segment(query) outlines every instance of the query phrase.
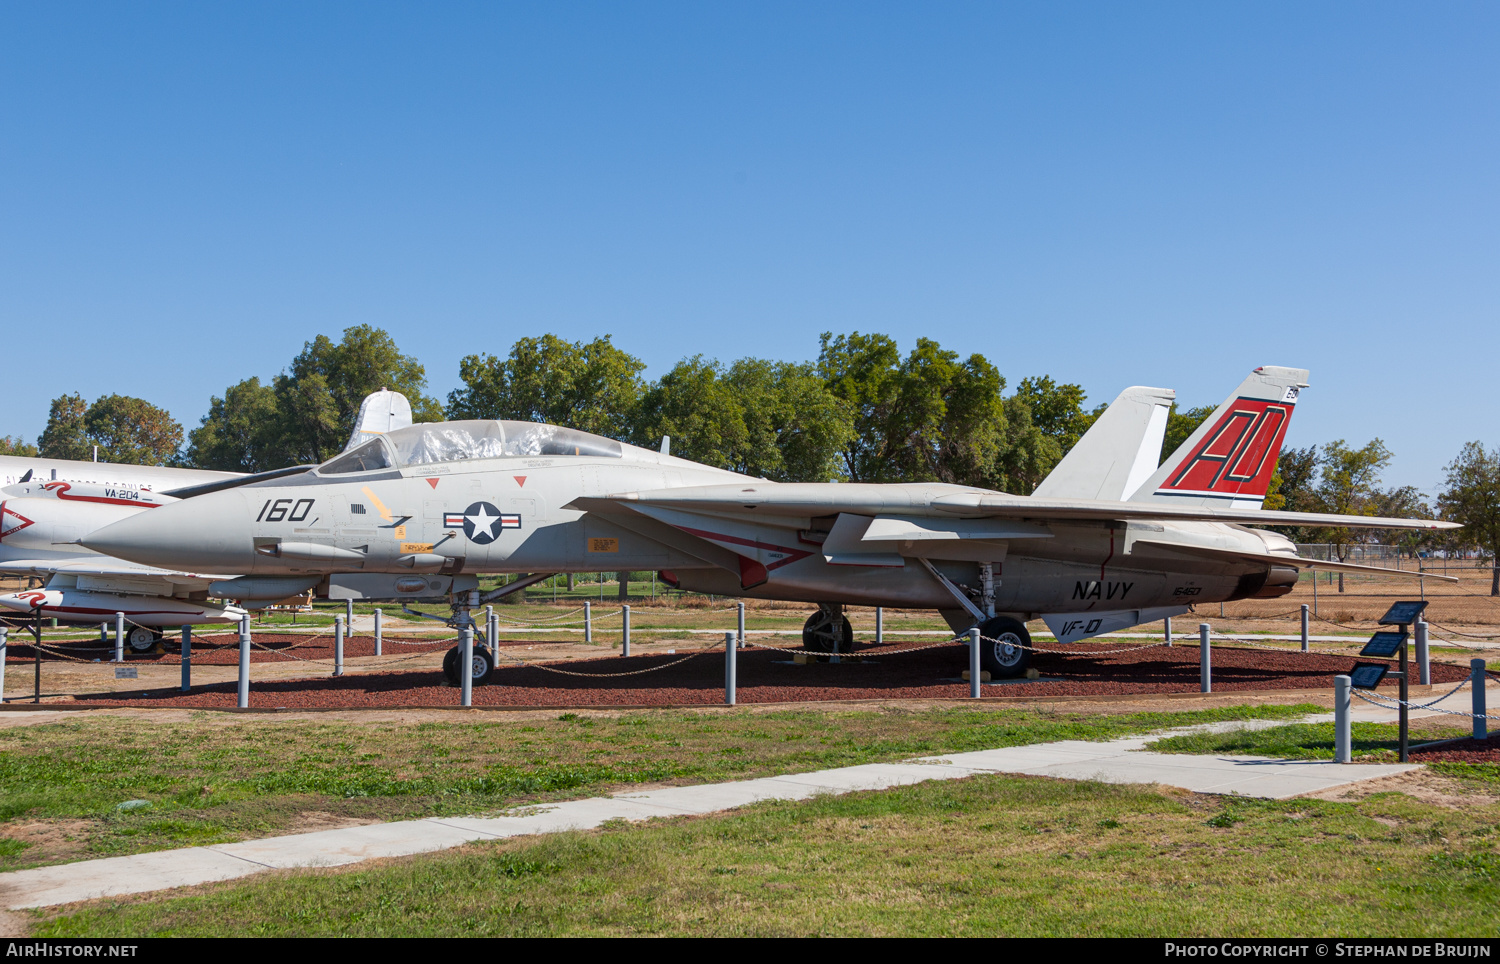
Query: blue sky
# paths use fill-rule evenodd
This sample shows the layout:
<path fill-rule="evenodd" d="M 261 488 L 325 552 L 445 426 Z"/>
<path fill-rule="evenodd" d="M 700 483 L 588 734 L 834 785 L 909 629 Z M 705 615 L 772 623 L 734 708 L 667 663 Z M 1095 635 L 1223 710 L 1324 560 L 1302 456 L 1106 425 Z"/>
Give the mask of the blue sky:
<path fill-rule="evenodd" d="M 1173 386 L 1187 405 L 1218 401 L 1258 363 L 1312 368 L 1289 444 L 1383 438 L 1397 456 L 1385 479 L 1436 492 L 1445 465 L 1469 439 L 1500 447 L 1494 378 L 1500 279 L 1500 6 L 1456 3 L 755 4 L 504 4 L 8 4 L 0 7 L 0 312 L 6 391 L 0 433 L 35 438 L 55 395 L 134 394 L 166 407 L 190 429 L 229 383 L 279 372 L 310 337 L 367 322 L 425 363 L 434 395 L 456 388 L 459 357 L 550 331 L 572 340 L 607 334 L 659 374 L 686 355 L 812 359 L 820 332 L 876 331 L 990 357 L 1013 384 L 1031 373 L 1081 383 L 1097 403 L 1130 383 Z"/>

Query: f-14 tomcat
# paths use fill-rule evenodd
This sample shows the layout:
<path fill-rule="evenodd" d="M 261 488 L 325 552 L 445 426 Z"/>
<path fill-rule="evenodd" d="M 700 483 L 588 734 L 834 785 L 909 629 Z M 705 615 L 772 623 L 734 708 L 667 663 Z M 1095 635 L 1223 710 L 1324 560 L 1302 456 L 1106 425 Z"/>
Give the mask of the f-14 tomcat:
<path fill-rule="evenodd" d="M 300 475 L 250 483 L 142 512 L 82 538 L 93 549 L 148 565 L 241 573 L 260 579 L 315 580 L 325 573 L 529 573 L 485 599 L 560 572 L 657 569 L 670 585 L 703 593 L 817 603 L 804 629 L 804 645 L 825 652 L 852 644 L 845 604 L 936 609 L 956 631 L 981 628 L 984 667 L 997 676 L 1018 676 L 1028 662 L 1026 621 L 1041 617 L 1064 643 L 1185 612 L 1190 604 L 1286 594 L 1303 568 L 1367 571 L 1364 567 L 1302 559 L 1286 537 L 1247 524 L 1435 528 L 1440 522 L 1265 511 L 1261 508 L 1306 370 L 1259 367 L 1164 464 L 1156 465 L 1172 391 L 1128 388 L 1029 498 L 955 484 L 772 483 L 550 424 L 479 420 L 418 424 L 384 434 Z M 454 599 L 456 622 L 484 599 L 460 592 Z M 483 648 L 476 651 L 475 677 L 485 677 L 494 661 Z"/>

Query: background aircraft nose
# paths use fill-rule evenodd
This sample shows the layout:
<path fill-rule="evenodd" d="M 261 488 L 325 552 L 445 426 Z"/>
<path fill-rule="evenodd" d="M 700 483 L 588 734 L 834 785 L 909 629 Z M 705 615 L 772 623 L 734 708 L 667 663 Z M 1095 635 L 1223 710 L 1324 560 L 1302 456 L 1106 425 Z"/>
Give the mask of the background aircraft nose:
<path fill-rule="evenodd" d="M 206 495 L 141 511 L 121 521 L 91 532 L 80 540 L 81 544 L 96 551 L 138 563 L 166 568 L 205 570 L 247 571 L 254 557 L 245 499 L 241 493 L 232 491 Z"/>

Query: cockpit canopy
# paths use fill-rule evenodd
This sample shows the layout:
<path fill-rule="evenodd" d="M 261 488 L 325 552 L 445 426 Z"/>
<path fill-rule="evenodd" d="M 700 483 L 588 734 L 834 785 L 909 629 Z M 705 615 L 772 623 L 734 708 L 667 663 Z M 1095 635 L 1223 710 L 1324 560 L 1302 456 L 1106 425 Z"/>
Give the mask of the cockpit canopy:
<path fill-rule="evenodd" d="M 514 421 L 480 420 L 462 420 L 449 422 L 414 424 L 365 443 L 327 462 L 318 469 L 319 475 L 333 475 L 464 460 L 510 457 L 579 456 L 623 458 L 624 448 L 620 442 L 575 430 L 552 425 Z"/>

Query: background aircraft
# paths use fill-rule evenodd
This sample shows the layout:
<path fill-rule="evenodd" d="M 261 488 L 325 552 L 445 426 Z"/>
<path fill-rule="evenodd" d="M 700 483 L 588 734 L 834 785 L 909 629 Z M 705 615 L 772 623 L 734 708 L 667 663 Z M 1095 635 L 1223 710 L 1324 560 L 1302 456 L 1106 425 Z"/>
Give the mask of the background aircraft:
<path fill-rule="evenodd" d="M 252 481 L 306 472 L 307 465 L 249 476 L 233 473 L 166 467 L 0 456 L 0 476 L 8 482 L 0 491 L 0 572 L 38 576 L 46 580 L 43 588 L 0 594 L 0 607 L 31 616 L 39 607 L 42 616 L 70 622 L 113 623 L 116 612 L 124 612 L 131 625 L 126 639 L 134 650 L 148 649 L 160 640 L 159 628 L 191 623 L 236 622 L 245 614 L 240 606 L 215 604 L 214 599 L 267 605 L 321 586 L 325 594 L 343 591 L 337 575 L 312 578 L 237 579 L 234 570 L 197 571 L 142 565 L 105 555 L 78 544 L 80 537 L 114 522 L 176 502 Z M 346 450 L 412 423 L 409 402 L 400 393 L 382 390 L 365 398 Z M 445 596 L 453 587 L 451 576 L 402 582 L 399 577 L 375 578 L 393 598 L 420 599 Z M 351 577 L 372 593 L 379 588 L 367 574 Z"/>
<path fill-rule="evenodd" d="M 1027 666 L 1027 620 L 1041 617 L 1065 642 L 1186 611 L 1191 604 L 1289 593 L 1303 567 L 1364 571 L 1363 567 L 1301 559 L 1288 539 L 1245 523 L 1435 529 L 1450 523 L 1261 511 L 1306 370 L 1260 367 L 1158 468 L 1148 438 L 1158 436 L 1172 394 L 1156 389 L 1128 389 L 1030 498 L 949 484 L 771 483 L 557 426 L 480 420 L 412 425 L 368 441 L 304 474 L 246 484 L 137 514 L 85 536 L 85 545 L 144 564 L 237 572 L 260 578 L 316 578 L 325 573 L 530 573 L 535 581 L 557 572 L 658 569 L 672 586 L 722 595 L 805 601 L 820 607 L 804 628 L 804 645 L 823 651 L 853 643 L 844 604 L 939 609 L 956 631 L 978 625 L 986 638 L 982 663 L 995 676 L 1017 676 Z M 455 598 L 455 621 L 483 600 L 473 593 Z M 475 676 L 486 675 L 493 659 L 480 651 Z M 487 597 L 518 589 L 525 579 Z"/>

